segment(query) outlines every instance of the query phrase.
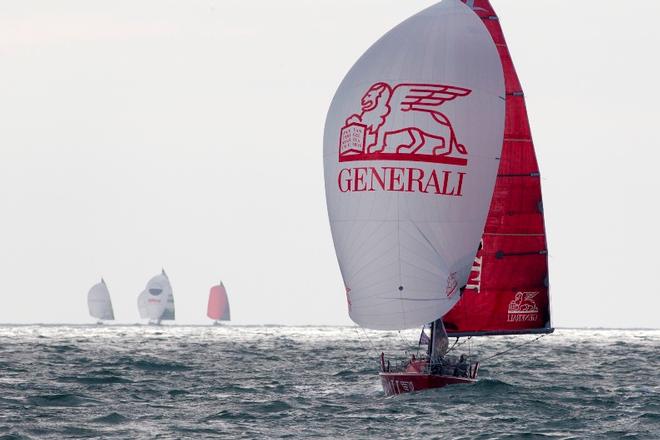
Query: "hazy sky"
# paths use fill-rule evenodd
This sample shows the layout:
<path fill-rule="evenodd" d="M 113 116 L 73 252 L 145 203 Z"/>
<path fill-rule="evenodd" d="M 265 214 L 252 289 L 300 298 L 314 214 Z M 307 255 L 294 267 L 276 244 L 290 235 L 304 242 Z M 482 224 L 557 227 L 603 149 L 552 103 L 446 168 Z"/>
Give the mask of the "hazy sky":
<path fill-rule="evenodd" d="M 88 322 L 86 292 L 102 275 L 108 283 L 119 322 L 138 322 L 136 299 L 148 279 L 165 267 L 173 284 L 179 323 L 204 323 L 208 286 L 223 279 L 229 294 L 235 324 L 350 324 L 329 228 L 323 190 L 322 139 L 326 110 L 341 79 L 362 52 L 391 27 L 434 2 L 394 0 L 335 1 L 155 0 L 56 1 L 4 0 L 0 3 L 0 322 Z M 656 24 L 660 11 L 659 1 L 493 0 L 525 92 L 542 178 L 550 258 L 551 300 L 554 326 L 660 327 L 657 273 L 659 176 L 660 33 Z"/>

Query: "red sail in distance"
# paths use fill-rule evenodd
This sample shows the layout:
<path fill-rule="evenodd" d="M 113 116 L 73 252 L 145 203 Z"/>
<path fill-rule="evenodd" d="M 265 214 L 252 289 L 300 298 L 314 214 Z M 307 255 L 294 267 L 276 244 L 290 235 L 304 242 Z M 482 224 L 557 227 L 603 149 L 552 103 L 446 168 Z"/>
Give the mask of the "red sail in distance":
<path fill-rule="evenodd" d="M 443 318 L 448 335 L 455 336 L 552 332 L 550 317 L 547 250 L 539 170 L 532 141 L 523 92 L 512 61 L 497 17 L 488 0 L 461 0 L 481 18 L 498 48 L 505 76 L 506 100 L 505 131 L 497 178 L 483 235 L 468 282 L 459 301 Z"/>
<path fill-rule="evenodd" d="M 222 321 L 230 321 L 230 309 L 227 294 L 224 286 L 222 282 L 221 284 L 211 287 L 209 297 L 207 312 L 207 316 L 212 319 Z"/>

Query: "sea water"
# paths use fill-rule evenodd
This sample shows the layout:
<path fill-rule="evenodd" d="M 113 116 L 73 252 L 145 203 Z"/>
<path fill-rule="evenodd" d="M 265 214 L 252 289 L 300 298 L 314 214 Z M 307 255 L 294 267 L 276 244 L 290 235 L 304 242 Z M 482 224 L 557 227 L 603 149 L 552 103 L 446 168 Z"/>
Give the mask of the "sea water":
<path fill-rule="evenodd" d="M 551 438 L 556 439 L 610 438 L 660 439 L 660 331 L 628 330 L 560 330 L 533 343 L 534 336 L 476 338 L 454 349 L 456 354 L 464 353 L 485 358 L 500 352 L 511 350 L 481 363 L 479 382 L 385 398 L 377 375 L 379 351 L 402 356 L 416 353 L 419 332 L 366 332 L 352 327 L 249 327 L 107 326 L 0 326 L 0 439 L 41 439 L 88 438 L 119 439 L 220 438 L 479 439 Z"/>

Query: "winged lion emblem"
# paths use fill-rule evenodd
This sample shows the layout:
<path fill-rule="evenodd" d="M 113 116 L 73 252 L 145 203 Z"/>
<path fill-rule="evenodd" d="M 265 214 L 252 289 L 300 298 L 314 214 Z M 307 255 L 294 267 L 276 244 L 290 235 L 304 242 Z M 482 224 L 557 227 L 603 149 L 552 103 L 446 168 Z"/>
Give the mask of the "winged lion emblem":
<path fill-rule="evenodd" d="M 363 96 L 361 100 L 361 112 L 348 117 L 343 128 L 340 143 L 340 155 L 377 155 L 379 159 L 405 159 L 405 156 L 417 156 L 438 157 L 456 155 L 467 155 L 467 148 L 458 141 L 453 127 L 448 117 L 438 109 L 445 102 L 469 95 L 472 91 L 465 88 L 446 85 L 406 83 L 392 87 L 383 81 L 372 85 Z M 353 127 L 353 132 L 345 131 Z"/>
<path fill-rule="evenodd" d="M 509 304 L 509 313 L 534 313 L 538 312 L 538 308 L 536 303 L 533 299 L 540 292 L 517 292 L 513 300 Z"/>

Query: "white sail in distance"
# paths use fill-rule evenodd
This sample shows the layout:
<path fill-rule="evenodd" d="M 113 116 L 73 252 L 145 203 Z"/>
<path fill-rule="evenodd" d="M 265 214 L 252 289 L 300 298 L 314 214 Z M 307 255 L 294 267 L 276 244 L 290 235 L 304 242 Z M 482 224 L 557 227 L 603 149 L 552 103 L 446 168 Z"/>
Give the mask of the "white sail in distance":
<path fill-rule="evenodd" d="M 109 291 L 105 282 L 103 279 L 89 289 L 87 298 L 88 300 L 88 307 L 90 315 L 95 318 L 101 320 L 114 320 L 114 314 L 109 292 Z"/>
<path fill-rule="evenodd" d="M 324 166 L 326 197 L 332 234 L 346 293 L 350 316 L 360 326 L 376 329 L 401 329 L 419 326 L 439 318 L 452 308 L 465 284 L 482 235 L 496 177 L 504 133 L 505 93 L 502 65 L 494 42 L 478 16 L 458 0 L 444 0 L 401 23 L 370 47 L 351 69 L 338 88 L 327 115 L 324 136 Z"/>
<path fill-rule="evenodd" d="M 155 276 L 149 280 L 145 288 L 138 297 L 138 307 L 141 318 L 159 322 L 166 319 L 174 319 L 174 306 L 172 289 L 168 278 L 163 270 L 162 273 Z"/>

